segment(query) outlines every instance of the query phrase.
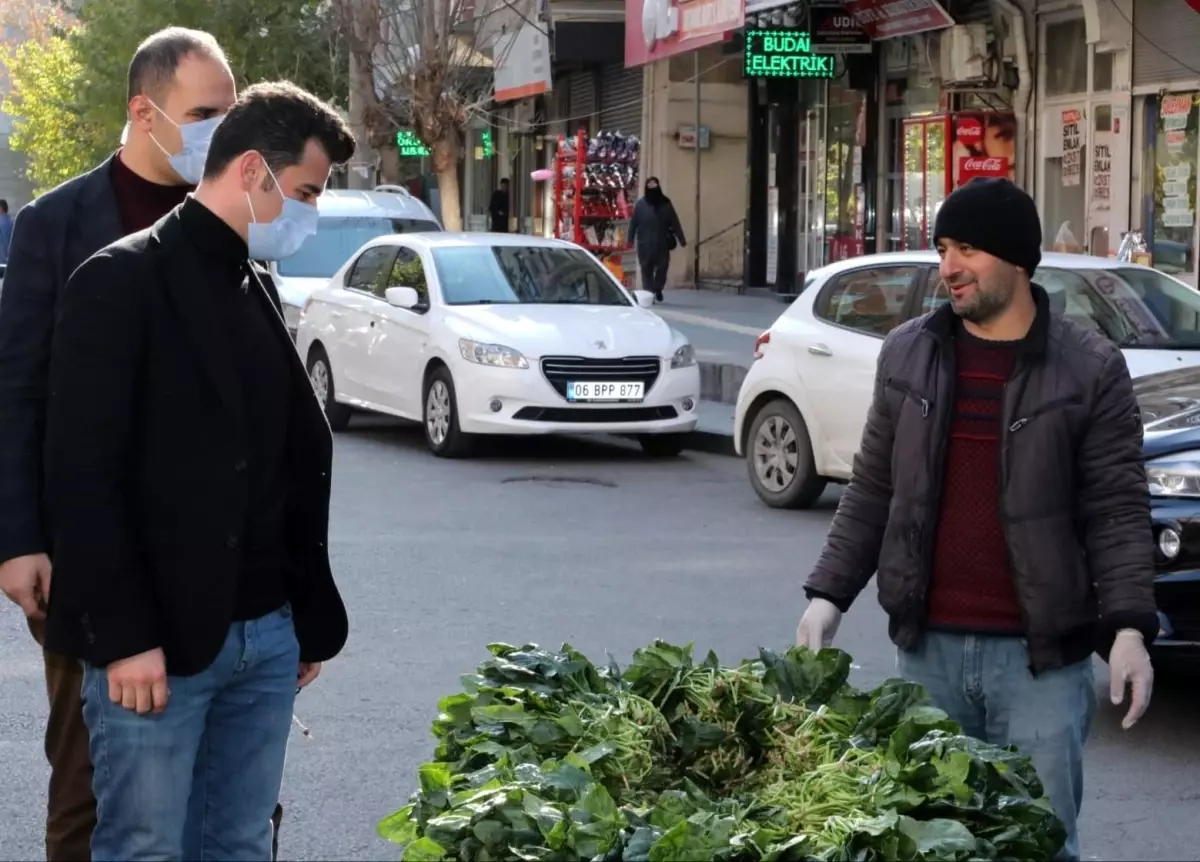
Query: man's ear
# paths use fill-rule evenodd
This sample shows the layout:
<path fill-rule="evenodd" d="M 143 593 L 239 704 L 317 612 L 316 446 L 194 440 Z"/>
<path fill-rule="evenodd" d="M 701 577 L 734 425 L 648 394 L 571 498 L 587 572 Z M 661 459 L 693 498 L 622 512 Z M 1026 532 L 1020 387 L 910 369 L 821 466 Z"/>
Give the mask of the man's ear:
<path fill-rule="evenodd" d="M 155 112 L 155 108 L 150 104 L 150 100 L 143 94 L 136 94 L 129 102 L 128 106 L 129 122 L 131 127 L 135 127 L 147 133 L 151 128 Z"/>

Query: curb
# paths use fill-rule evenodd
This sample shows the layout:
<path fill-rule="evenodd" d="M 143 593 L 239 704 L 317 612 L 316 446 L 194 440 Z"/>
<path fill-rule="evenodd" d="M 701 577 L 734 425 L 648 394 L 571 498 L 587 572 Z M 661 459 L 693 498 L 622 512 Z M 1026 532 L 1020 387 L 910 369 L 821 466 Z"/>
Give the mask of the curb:
<path fill-rule="evenodd" d="M 733 457 L 738 457 L 734 445 L 734 439 L 732 433 L 715 432 L 698 429 L 688 433 L 685 443 L 685 449 L 710 454 Z"/>
<path fill-rule="evenodd" d="M 736 404 L 739 392 L 749 369 L 740 365 L 729 363 L 719 363 L 700 361 L 699 365 L 701 384 L 700 399 L 706 401 L 710 401 L 728 405 Z"/>

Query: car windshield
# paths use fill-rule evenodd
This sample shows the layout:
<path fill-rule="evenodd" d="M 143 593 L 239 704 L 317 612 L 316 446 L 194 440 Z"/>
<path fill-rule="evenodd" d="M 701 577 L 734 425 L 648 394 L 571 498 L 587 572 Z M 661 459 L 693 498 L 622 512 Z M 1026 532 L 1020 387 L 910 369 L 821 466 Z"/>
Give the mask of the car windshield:
<path fill-rule="evenodd" d="M 1107 336 L 1123 348 L 1184 349 L 1200 349 L 1200 293 L 1156 271 L 1132 267 L 1070 270 L 1046 267 L 1036 270 L 1034 281 L 1044 287 L 1050 296 L 1051 307 L 1077 323 Z"/>
<path fill-rule="evenodd" d="M 320 217 L 317 232 L 306 238 L 297 253 L 278 263 L 278 273 L 284 277 L 309 278 L 329 278 L 367 242 L 377 237 L 386 235 L 441 230 L 435 222 L 417 219 L 376 217 Z"/>
<path fill-rule="evenodd" d="M 605 269 L 581 250 L 562 247 L 505 245 L 471 245 L 433 248 L 433 257 L 444 300 L 447 305 L 502 304 L 564 304 L 630 306 L 630 298 Z"/>

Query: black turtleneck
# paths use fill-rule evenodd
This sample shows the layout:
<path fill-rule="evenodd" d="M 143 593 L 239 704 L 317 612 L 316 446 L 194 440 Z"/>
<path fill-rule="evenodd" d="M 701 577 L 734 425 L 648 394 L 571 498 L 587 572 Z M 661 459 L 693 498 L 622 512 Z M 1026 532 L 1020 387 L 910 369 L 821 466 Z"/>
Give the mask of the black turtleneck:
<path fill-rule="evenodd" d="M 240 235 L 202 204 L 189 196 L 180 209 L 180 222 L 209 270 L 206 279 L 212 292 L 213 301 L 227 337 L 225 347 L 237 370 L 244 402 L 247 434 L 244 473 L 248 489 L 247 515 L 241 538 L 241 566 L 234 620 L 252 620 L 283 607 L 288 598 L 286 520 L 288 486 L 286 464 L 291 384 L 286 347 L 269 315 L 275 313 L 254 276 L 249 274 L 248 247 Z"/>

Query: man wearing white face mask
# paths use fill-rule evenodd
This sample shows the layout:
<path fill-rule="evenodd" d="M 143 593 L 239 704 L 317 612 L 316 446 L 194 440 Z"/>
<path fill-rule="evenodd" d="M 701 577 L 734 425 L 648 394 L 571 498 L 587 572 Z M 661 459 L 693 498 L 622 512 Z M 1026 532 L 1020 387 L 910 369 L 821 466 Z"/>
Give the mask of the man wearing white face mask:
<path fill-rule="evenodd" d="M 0 589 L 26 613 L 35 640 L 44 642 L 45 611 L 51 584 L 52 528 L 42 507 L 42 451 L 47 373 L 55 307 L 65 281 L 92 253 L 123 236 L 150 226 L 182 201 L 198 180 L 210 131 L 237 98 L 233 76 L 219 46 L 208 33 L 172 28 L 146 38 L 130 62 L 128 78 L 128 125 L 118 150 L 95 169 L 57 187 L 23 209 L 15 224 L 13 245 L 0 306 Z M 88 859 L 96 806 L 92 791 L 92 768 L 80 697 L 83 670 L 75 659 L 46 650 L 44 660 L 50 709 L 44 747 L 51 766 L 45 848 L 48 861 Z"/>
<path fill-rule="evenodd" d="M 285 82 L 247 88 L 214 133 L 201 182 L 192 196 L 153 226 L 101 249 L 72 275 L 62 295 L 52 351 L 45 445 L 46 495 L 56 557 L 46 636 L 48 647 L 84 662 L 84 713 L 93 749 L 98 817 L 92 840 L 92 859 L 270 859 L 272 834 L 264 828 L 278 800 L 295 696 L 344 645 L 349 624 L 327 555 L 332 435 L 282 318 L 278 295 L 252 260 L 288 257 L 316 228 L 316 202 L 334 165 L 348 162 L 354 151 L 354 138 L 334 109 Z"/>

